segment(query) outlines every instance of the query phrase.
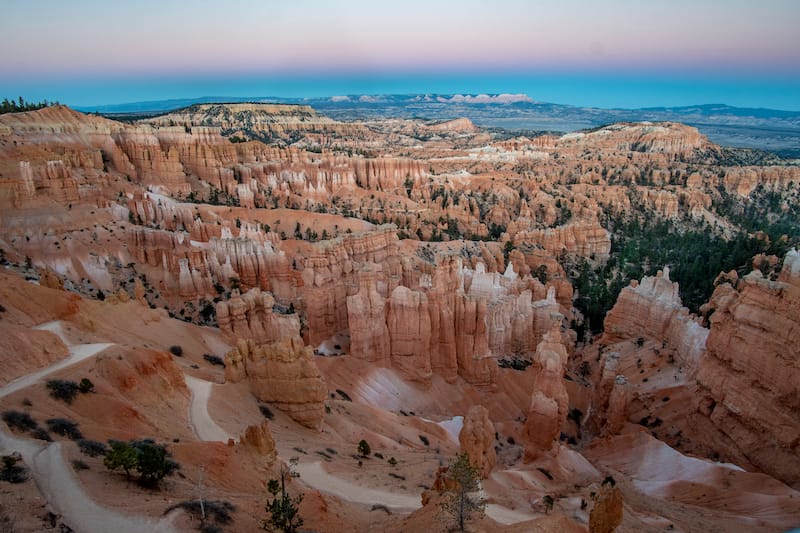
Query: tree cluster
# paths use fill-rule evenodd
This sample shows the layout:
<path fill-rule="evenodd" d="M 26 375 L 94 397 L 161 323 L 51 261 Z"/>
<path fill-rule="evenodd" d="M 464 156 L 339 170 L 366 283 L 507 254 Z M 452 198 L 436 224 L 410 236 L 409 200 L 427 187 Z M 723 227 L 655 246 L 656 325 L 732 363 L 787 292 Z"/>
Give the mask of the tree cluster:
<path fill-rule="evenodd" d="M 172 474 L 181 467 L 178 463 L 170 459 L 170 455 L 164 445 L 158 444 L 149 438 L 144 440 L 118 441 L 109 441 L 109 449 L 105 452 L 104 464 L 108 469 L 113 471 L 121 469 L 129 479 L 132 472 L 137 472 L 139 475 L 138 482 L 145 486 L 155 486 L 165 477 Z"/>
<path fill-rule="evenodd" d="M 58 105 L 58 102 L 48 102 L 46 99 L 37 103 L 31 102 L 27 102 L 20 96 L 16 101 L 12 99 L 12 101 L 5 97 L 0 105 L 0 114 L 29 111 L 40 109 L 54 105 Z"/>

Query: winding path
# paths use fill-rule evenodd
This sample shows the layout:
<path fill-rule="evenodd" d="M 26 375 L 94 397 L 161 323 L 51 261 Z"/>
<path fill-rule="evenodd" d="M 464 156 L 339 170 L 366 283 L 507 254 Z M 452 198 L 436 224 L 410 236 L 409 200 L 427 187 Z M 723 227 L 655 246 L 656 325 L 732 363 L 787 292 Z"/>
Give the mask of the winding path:
<path fill-rule="evenodd" d="M 204 441 L 219 441 L 226 442 L 230 439 L 235 437 L 229 434 L 216 423 L 211 417 L 208 411 L 208 405 L 213 385 L 213 383 L 186 375 L 185 378 L 186 383 L 192 394 L 189 409 L 189 419 L 193 430 L 198 439 Z"/>
<path fill-rule="evenodd" d="M 19 452 L 31 472 L 37 487 L 54 512 L 61 515 L 62 521 L 77 531 L 91 533 L 141 533 L 148 532 L 165 533 L 175 531 L 169 518 L 158 520 L 144 517 L 123 514 L 101 506 L 89 497 L 69 466 L 65 463 L 60 444 L 56 442 L 46 444 L 34 440 L 19 438 L 9 433 L 4 424 L 0 424 L 0 448 L 4 453 Z M 36 329 L 48 330 L 59 336 L 69 349 L 70 356 L 45 368 L 19 378 L 0 388 L 0 399 L 36 383 L 44 377 L 69 366 L 94 356 L 113 345 L 112 343 L 83 344 L 72 345 L 66 338 L 59 321 L 39 325 Z"/>
<path fill-rule="evenodd" d="M 335 476 L 326 471 L 321 462 L 301 463 L 294 468 L 300 475 L 302 481 L 320 491 L 335 495 L 340 498 L 349 502 L 368 505 L 383 505 L 395 512 L 406 513 L 413 512 L 421 507 L 421 499 L 420 495 L 401 494 L 384 490 L 364 487 Z M 499 523 L 507 525 L 534 519 L 537 515 L 516 511 L 497 504 L 488 504 L 485 511 L 487 516 Z"/>

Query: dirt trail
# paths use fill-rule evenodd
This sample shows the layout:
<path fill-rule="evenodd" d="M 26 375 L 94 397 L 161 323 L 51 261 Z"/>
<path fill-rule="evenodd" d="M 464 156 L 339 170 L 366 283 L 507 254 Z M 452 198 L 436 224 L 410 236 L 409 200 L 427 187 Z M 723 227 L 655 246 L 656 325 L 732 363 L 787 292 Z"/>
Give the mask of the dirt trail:
<path fill-rule="evenodd" d="M 59 321 L 55 321 L 40 325 L 33 329 L 46 330 L 58 335 L 67 346 L 70 354 L 67 358 L 60 360 L 49 366 L 29 374 L 20 377 L 0 388 L 0 398 L 4 397 L 34 384 L 44 377 L 74 364 L 94 356 L 104 350 L 113 345 L 113 343 L 80 344 L 72 345 L 66 338 Z"/>
<path fill-rule="evenodd" d="M 332 475 L 326 471 L 320 461 L 311 463 L 300 463 L 295 468 L 300 475 L 300 480 L 318 490 L 329 493 L 349 502 L 371 505 L 384 505 L 391 510 L 399 512 L 411 512 L 421 507 L 420 495 L 403 494 L 377 489 L 364 487 Z"/>
<path fill-rule="evenodd" d="M 63 522 L 76 531 L 91 533 L 106 533 L 110 531 L 117 533 L 174 532 L 170 517 L 159 520 L 137 516 L 125 515 L 99 505 L 86 494 L 80 483 L 64 460 L 60 444 L 55 442 L 46 445 L 40 441 L 18 438 L 7 432 L 4 424 L 0 424 L 0 449 L 4 455 L 19 451 L 39 490 L 53 512 L 61 516 Z M 69 348 L 70 356 L 47 367 L 22 377 L 0 388 L 1 398 L 34 384 L 44 377 L 73 364 L 92 357 L 114 344 L 108 343 L 70 345 L 59 322 L 49 322 L 36 328 L 50 331 L 59 336 Z"/>
<path fill-rule="evenodd" d="M 383 505 L 395 512 L 406 513 L 413 512 L 421 507 L 421 495 L 404 494 L 373 488 L 368 488 L 337 477 L 327 472 L 320 461 L 311 463 L 300 463 L 295 468 L 303 482 L 312 487 L 323 492 L 333 494 L 342 499 L 354 503 L 369 505 Z M 486 515 L 499 523 L 507 525 L 534 519 L 537 515 L 517 511 L 495 504 L 487 504 L 486 509 Z"/>
<path fill-rule="evenodd" d="M 189 409 L 189 420 L 195 434 L 201 441 L 219 441 L 226 442 L 231 438 L 235 439 L 235 437 L 229 434 L 218 425 L 210 416 L 208 410 L 208 405 L 213 385 L 213 383 L 186 375 L 185 378 L 186 383 L 192 394 Z"/>

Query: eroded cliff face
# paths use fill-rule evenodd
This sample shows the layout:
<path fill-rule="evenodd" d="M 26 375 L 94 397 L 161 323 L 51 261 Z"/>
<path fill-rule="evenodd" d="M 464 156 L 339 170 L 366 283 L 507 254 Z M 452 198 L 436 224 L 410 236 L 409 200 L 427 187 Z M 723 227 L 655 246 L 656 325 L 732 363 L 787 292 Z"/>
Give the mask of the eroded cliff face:
<path fill-rule="evenodd" d="M 705 350 L 708 330 L 701 325 L 698 317 L 691 316 L 687 308 L 682 306 L 678 284 L 669 279 L 669 268 L 666 267 L 655 276 L 644 277 L 640 283 L 635 281 L 621 291 L 616 303 L 607 315 L 604 323 L 605 331 L 603 342 L 612 343 L 626 339 L 649 338 L 661 341 L 676 349 L 680 361 L 692 369 L 696 368 Z"/>
<path fill-rule="evenodd" d="M 778 282 L 764 279 L 758 270 L 741 279 L 722 282 L 717 287 L 707 309 L 711 313 L 706 355 L 701 359 L 697 380 L 698 389 L 697 408 L 717 430 L 728 438 L 720 442 L 723 452 L 734 458 L 741 457 L 759 469 L 795 487 L 800 484 L 800 345 L 800 255 L 794 249 L 786 255 Z"/>
<path fill-rule="evenodd" d="M 225 373 L 226 380 L 234 383 L 247 380 L 254 395 L 260 400 L 274 405 L 285 412 L 300 424 L 313 429 L 319 429 L 324 415 L 324 402 L 327 397 L 327 387 L 315 363 L 312 349 L 304 345 L 302 339 L 296 336 L 285 338 L 281 341 L 258 345 L 251 340 L 240 340 L 236 347 L 225 355 L 226 366 Z"/>

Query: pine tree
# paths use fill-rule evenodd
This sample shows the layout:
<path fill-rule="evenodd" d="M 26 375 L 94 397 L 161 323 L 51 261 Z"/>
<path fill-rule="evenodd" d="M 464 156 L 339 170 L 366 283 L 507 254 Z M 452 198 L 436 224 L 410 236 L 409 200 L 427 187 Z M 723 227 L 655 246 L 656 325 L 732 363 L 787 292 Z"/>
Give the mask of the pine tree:
<path fill-rule="evenodd" d="M 465 531 L 465 523 L 475 516 L 484 516 L 486 501 L 476 493 L 480 491 L 480 474 L 478 468 L 471 464 L 468 454 L 462 452 L 449 464 L 446 476 L 455 482 L 455 487 L 448 490 L 440 505 L 444 512 L 455 520 L 459 531 Z"/>

